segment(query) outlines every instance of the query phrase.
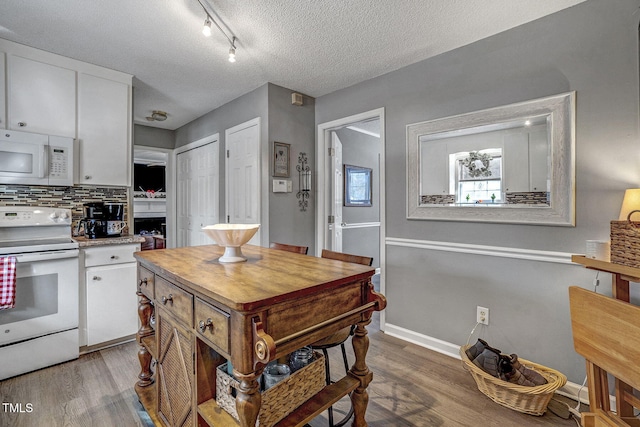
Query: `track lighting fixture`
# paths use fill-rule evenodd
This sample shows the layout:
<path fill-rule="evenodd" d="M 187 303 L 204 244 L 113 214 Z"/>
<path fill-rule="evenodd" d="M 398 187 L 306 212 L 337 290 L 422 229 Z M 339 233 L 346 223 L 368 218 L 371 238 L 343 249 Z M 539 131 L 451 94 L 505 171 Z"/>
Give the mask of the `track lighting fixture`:
<path fill-rule="evenodd" d="M 207 17 L 204 23 L 203 29 L 202 30 L 203 34 L 207 37 L 210 37 L 211 35 L 211 27 L 212 23 L 210 18 L 207 14 Z"/>
<path fill-rule="evenodd" d="M 228 41 L 230 45 L 228 58 L 229 62 L 236 62 L 236 49 L 235 43 L 237 39 L 232 33 L 230 37 L 217 21 L 221 19 L 213 12 L 209 12 L 205 6 L 206 3 L 209 7 L 207 0 L 197 0 L 202 8 L 206 15 L 202 32 L 207 37 L 211 37 L 212 25 L 213 23 L 218 29 L 225 37 Z M 212 17 L 217 16 L 217 20 Z M 228 29 L 226 25 L 224 26 Z"/>

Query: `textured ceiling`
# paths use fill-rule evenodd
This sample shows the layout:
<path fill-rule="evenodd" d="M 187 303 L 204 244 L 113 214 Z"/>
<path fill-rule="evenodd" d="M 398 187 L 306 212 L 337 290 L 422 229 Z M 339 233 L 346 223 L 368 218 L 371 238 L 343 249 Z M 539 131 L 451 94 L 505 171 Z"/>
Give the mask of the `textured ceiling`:
<path fill-rule="evenodd" d="M 211 38 L 205 38 L 200 31 L 206 15 L 197 0 L 0 0 L 0 37 L 48 51 L 134 75 L 134 122 L 169 129 L 175 129 L 247 92 L 269 82 L 315 97 L 323 95 L 489 36 L 579 3 L 585 0 L 208 0 L 202 0 L 224 28 L 237 37 L 237 63 L 227 62 L 228 40 L 214 28 Z M 144 119 L 154 110 L 168 111 L 168 119 L 163 122 L 148 122 Z"/>

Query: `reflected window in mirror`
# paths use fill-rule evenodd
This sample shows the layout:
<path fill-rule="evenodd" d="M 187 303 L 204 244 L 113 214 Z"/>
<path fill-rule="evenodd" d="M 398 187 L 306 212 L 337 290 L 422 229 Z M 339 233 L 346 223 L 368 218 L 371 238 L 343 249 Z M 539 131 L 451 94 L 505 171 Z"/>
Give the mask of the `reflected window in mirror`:
<path fill-rule="evenodd" d="M 502 203 L 502 148 L 494 148 L 485 150 L 453 153 L 449 156 L 453 165 L 450 182 L 455 190 L 455 200 L 457 204 L 471 203 L 475 204 L 484 203 Z"/>

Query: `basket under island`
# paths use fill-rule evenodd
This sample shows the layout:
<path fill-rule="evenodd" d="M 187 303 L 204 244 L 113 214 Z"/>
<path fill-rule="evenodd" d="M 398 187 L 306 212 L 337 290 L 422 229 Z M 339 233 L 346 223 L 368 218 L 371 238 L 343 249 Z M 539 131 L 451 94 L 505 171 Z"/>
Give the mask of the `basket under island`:
<path fill-rule="evenodd" d="M 347 376 L 321 390 L 275 424 L 279 426 L 302 426 L 348 393 L 355 411 L 353 426 L 366 427 L 365 415 L 368 399 L 367 388 L 373 377 L 365 361 L 369 342 L 366 329 L 373 313 L 386 308 L 386 299 L 372 289 L 371 278 L 375 271 L 372 267 L 248 245 L 242 247 L 247 262 L 227 264 L 217 262 L 225 248 L 211 245 L 139 252 L 134 254 L 138 262 L 138 285 L 140 328 L 137 335 L 139 346 L 138 357 L 141 367 L 135 389 L 141 402 L 156 426 L 255 426 L 260 412 L 262 398 L 257 380 L 266 364 L 351 325 L 356 325 L 352 341 L 356 359 Z M 234 375 L 240 382 L 236 397 L 237 420 L 216 404 L 216 367 L 231 360 Z"/>

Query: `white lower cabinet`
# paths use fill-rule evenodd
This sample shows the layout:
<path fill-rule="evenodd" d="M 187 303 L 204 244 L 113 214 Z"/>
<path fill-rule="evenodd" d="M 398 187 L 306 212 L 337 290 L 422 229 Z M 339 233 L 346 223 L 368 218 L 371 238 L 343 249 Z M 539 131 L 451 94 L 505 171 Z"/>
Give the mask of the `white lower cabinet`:
<path fill-rule="evenodd" d="M 92 346 L 127 337 L 136 333 L 138 329 L 138 322 L 137 309 L 138 303 L 136 294 L 137 286 L 137 265 L 133 260 L 133 252 L 140 250 L 140 245 L 114 245 L 105 247 L 87 248 L 83 250 L 84 260 L 85 309 L 80 311 L 85 315 L 84 329 L 81 324 L 81 335 L 84 331 L 84 339 L 81 338 L 81 345 Z"/>

